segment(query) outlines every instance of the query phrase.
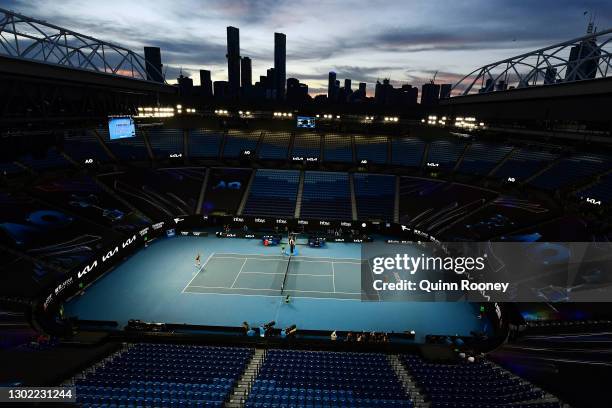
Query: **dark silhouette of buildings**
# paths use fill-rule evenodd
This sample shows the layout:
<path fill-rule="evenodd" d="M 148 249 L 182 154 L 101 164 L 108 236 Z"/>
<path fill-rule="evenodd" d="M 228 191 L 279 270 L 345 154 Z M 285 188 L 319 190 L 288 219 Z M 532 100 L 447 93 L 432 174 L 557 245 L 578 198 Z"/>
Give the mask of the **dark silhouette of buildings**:
<path fill-rule="evenodd" d="M 374 97 L 376 104 L 391 107 L 404 107 L 415 106 L 417 103 L 418 93 L 418 89 L 408 84 L 404 84 L 401 88 L 394 88 L 388 79 L 384 79 L 383 82 L 377 81 L 375 89 L 375 97 Z M 365 85 L 364 87 L 364 94 L 365 92 Z"/>
<path fill-rule="evenodd" d="M 161 53 L 159 47 L 144 47 L 146 70 L 147 76 L 147 80 L 162 83 L 164 82 L 163 73 L 163 66 L 161 62 Z"/>
<path fill-rule="evenodd" d="M 276 99 L 283 100 L 285 97 L 286 69 L 286 35 L 282 33 L 274 33 L 274 68 L 276 77 L 274 82 L 275 84 L 274 88 L 276 92 Z"/>
<path fill-rule="evenodd" d="M 251 59 L 248 57 L 243 57 L 241 60 L 241 85 L 244 90 L 248 90 L 252 84 L 252 74 Z"/>
<path fill-rule="evenodd" d="M 200 95 L 207 98 L 211 97 L 213 95 L 212 91 L 212 87 L 211 72 L 208 70 L 200 70 Z"/>
<path fill-rule="evenodd" d="M 336 73 L 332 71 L 330 71 L 328 77 L 328 94 L 327 92 L 328 101 L 333 102 L 337 101 L 337 90 L 338 90 L 337 86 Z"/>
<path fill-rule="evenodd" d="M 228 63 L 228 85 L 229 96 L 236 99 L 239 95 L 240 85 L 240 67 L 241 61 L 240 56 L 239 33 L 239 29 L 228 25 L 227 30 L 227 52 L 226 56 Z"/>
<path fill-rule="evenodd" d="M 597 48 L 596 39 L 583 40 L 579 45 L 573 46 L 570 50 L 570 54 L 566 72 L 566 80 L 569 81 L 592 79 L 596 77 L 601 51 Z M 590 25 L 588 34 L 592 32 L 592 28 Z"/>
<path fill-rule="evenodd" d="M 307 102 L 310 98 L 308 94 L 308 87 L 306 84 L 300 83 L 298 79 L 294 78 L 287 78 L 287 86 L 286 99 L 288 103 L 293 104 L 298 104 Z"/>
<path fill-rule="evenodd" d="M 432 83 L 427 83 L 422 86 L 421 105 L 426 106 L 430 106 L 435 105 L 438 103 L 440 92 L 440 85 Z"/>
<path fill-rule="evenodd" d="M 179 76 L 177 79 L 179 90 L 180 95 L 183 96 L 191 96 L 193 93 L 193 80 L 189 77 L 183 76 L 182 71 L 182 69 Z"/>
<path fill-rule="evenodd" d="M 230 97 L 229 90 L 229 83 L 226 81 L 216 81 L 213 83 L 214 95 L 215 99 L 220 100 L 224 100 Z"/>
<path fill-rule="evenodd" d="M 441 84 L 440 87 L 440 93 L 439 98 L 441 99 L 445 98 L 449 98 L 451 93 L 452 85 L 453 84 Z"/>
<path fill-rule="evenodd" d="M 342 86 L 335 71 L 329 71 L 327 95 L 319 95 L 313 99 L 308 93 L 308 85 L 300 82 L 298 78 L 286 78 L 286 35 L 282 33 L 274 33 L 274 67 L 268 68 L 266 74 L 259 77 L 259 81 L 253 83 L 251 57 L 240 57 L 239 28 L 227 26 L 227 44 L 228 80 L 212 82 L 210 70 L 200 70 L 200 86 L 193 86 L 193 81 L 181 73 L 178 79 L 178 86 L 181 96 L 190 96 L 188 103 L 204 102 L 211 98 L 228 104 L 277 103 L 284 101 L 293 107 L 314 103 L 316 105 L 341 105 L 360 104 L 357 110 L 375 108 L 380 110 L 389 108 L 401 110 L 417 106 L 418 102 L 418 88 L 405 84 L 395 89 L 388 78 L 376 83 L 374 98 L 367 96 L 367 84 L 360 81 L 357 89 L 353 89 L 352 78 L 344 78 Z M 421 101 L 423 105 L 435 105 L 439 98 L 449 96 L 451 84 L 437 85 L 432 83 L 424 85 Z M 151 48 L 148 54 L 147 66 L 160 67 L 159 49 Z M 346 106 L 342 110 L 349 111 L 353 108 Z"/>
<path fill-rule="evenodd" d="M 344 89 L 347 94 L 347 96 L 351 94 L 352 93 L 351 84 L 351 79 L 347 78 L 344 81 Z"/>

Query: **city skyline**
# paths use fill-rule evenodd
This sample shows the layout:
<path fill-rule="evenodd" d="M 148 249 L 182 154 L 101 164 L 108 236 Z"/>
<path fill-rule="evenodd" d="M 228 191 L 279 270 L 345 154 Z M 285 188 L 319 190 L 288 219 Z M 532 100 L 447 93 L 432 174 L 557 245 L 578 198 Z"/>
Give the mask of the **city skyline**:
<path fill-rule="evenodd" d="M 480 65 L 584 34 L 588 16 L 584 16 L 584 11 L 594 11 L 596 25 L 606 29 L 612 19 L 612 8 L 603 1 L 542 1 L 535 4 L 523 1 L 504 4 L 503 15 L 499 13 L 501 1 L 472 0 L 458 4 L 433 1 L 395 2 L 391 1 L 347 2 L 341 4 L 324 4 L 307 0 L 299 3 L 273 0 L 224 2 L 213 0 L 198 2 L 186 0 L 172 3 L 153 1 L 145 5 L 109 0 L 102 5 L 90 4 L 85 5 L 69 0 L 59 4 L 45 0 L 34 2 L 11 0 L 4 2 L 3 7 L 131 48 L 141 53 L 144 46 L 161 46 L 162 58 L 168 81 L 173 83 L 180 69 L 199 85 L 199 69 L 211 70 L 213 81 L 228 79 L 226 52 L 226 26 L 235 26 L 241 30 L 241 55 L 251 57 L 253 79 L 266 74 L 266 69 L 274 65 L 274 32 L 287 34 L 286 78 L 295 77 L 308 84 L 311 95 L 327 93 L 328 71 L 336 71 L 338 79 L 351 78 L 354 84 L 368 81 L 368 94 L 372 95 L 375 81 L 389 76 L 394 84 L 407 83 L 419 86 L 428 81 L 437 70 L 439 82 L 453 82 Z M 117 11 L 109 16 L 108 8 Z"/>

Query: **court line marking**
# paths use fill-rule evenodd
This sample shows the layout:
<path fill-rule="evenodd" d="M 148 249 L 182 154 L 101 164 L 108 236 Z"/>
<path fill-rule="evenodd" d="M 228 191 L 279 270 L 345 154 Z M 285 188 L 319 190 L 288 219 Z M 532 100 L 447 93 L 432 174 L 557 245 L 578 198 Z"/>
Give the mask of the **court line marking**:
<path fill-rule="evenodd" d="M 216 257 L 222 257 L 225 255 L 235 255 L 241 259 L 245 257 L 268 258 L 276 258 L 286 260 L 288 260 L 288 257 L 283 255 L 277 255 L 255 254 L 225 253 L 219 253 Z M 355 261 L 361 263 L 366 261 L 359 258 L 344 258 L 322 257 L 310 257 L 304 256 L 304 258 L 313 259 L 328 259 L 335 262 L 349 261 Z"/>
<path fill-rule="evenodd" d="M 336 292 L 335 279 L 335 275 L 334 262 L 331 262 L 332 272 L 332 283 L 334 292 Z"/>
<path fill-rule="evenodd" d="M 288 276 L 306 276 L 329 277 L 333 275 L 327 274 L 295 274 L 290 272 L 289 271 Z M 257 274 L 278 275 L 285 275 L 285 273 L 269 272 L 260 272 L 254 271 L 256 272 L 247 271 L 243 271 L 242 274 Z"/>
<path fill-rule="evenodd" d="M 233 282 L 231 287 L 229 288 L 233 288 L 244 267 L 246 263 L 248 258 L 245 258 L 245 259 L 240 269 Z"/>
<path fill-rule="evenodd" d="M 372 282 L 374 282 L 375 278 L 373 272 L 372 266 L 371 265 L 369 257 L 367 260 L 370 272 L 372 278 Z M 377 296 L 379 301 L 381 300 L 379 291 L 376 291 Z"/>
<path fill-rule="evenodd" d="M 361 264 L 366 262 L 366 259 L 359 262 L 355 261 L 333 261 L 333 258 L 325 258 L 325 260 L 319 260 L 297 259 L 292 259 L 292 262 L 299 262 L 322 263 L 336 263 L 353 264 L 357 264 L 361 265 Z M 259 261 L 263 262 L 268 261 L 288 261 L 288 258 L 271 259 L 261 258 L 249 256 L 246 256 L 246 259 L 255 261 Z M 245 259 L 245 256 L 241 257 L 237 256 L 224 256 L 220 255 L 215 257 L 215 259 Z"/>
<path fill-rule="evenodd" d="M 266 290 L 276 291 L 273 289 L 237 288 L 234 286 L 240 274 L 247 273 L 259 273 L 257 272 L 244 272 L 242 271 L 248 259 L 259 260 L 263 260 L 257 258 L 273 258 L 280 261 L 289 259 L 284 256 L 274 255 L 252 254 L 223 253 L 219 254 L 213 251 L 209 256 L 204 264 L 183 289 L 181 293 L 217 295 L 248 296 L 282 297 L 282 295 L 260 295 L 236 293 L 217 293 L 195 292 L 187 290 L 190 287 L 199 287 L 209 289 Z M 216 259 L 245 259 L 231 287 L 209 287 L 191 284 L 206 266 L 213 257 Z M 321 291 L 288 290 L 292 292 L 305 293 L 336 294 L 357 295 L 362 296 L 362 292 L 340 292 L 335 290 L 335 278 L 334 263 L 353 264 L 357 264 L 361 265 L 367 261 L 369 265 L 370 272 L 372 275 L 372 269 L 369 259 L 366 260 L 355 258 L 308 257 L 311 259 L 325 259 L 325 261 L 320 260 L 310 261 L 306 259 L 297 260 L 297 262 L 309 262 L 330 263 L 332 267 L 332 275 L 294 274 L 294 276 L 301 276 L 299 275 L 332 277 L 334 292 Z M 323 299 L 346 300 L 360 301 L 360 299 L 351 299 L 328 297 L 319 297 L 299 296 L 299 298 L 308 299 Z M 225 255 L 238 255 L 234 257 L 223 256 Z M 264 273 L 267 274 L 278 274 L 276 273 Z"/>
<path fill-rule="evenodd" d="M 205 292 L 196 292 L 188 291 L 184 293 L 195 294 L 207 295 L 228 296 L 237 296 L 260 297 L 268 297 L 283 298 L 285 295 L 276 295 L 254 294 L 247 294 L 223 293 L 211 292 L 212 293 Z M 324 300 L 347 301 L 354 301 L 361 302 L 361 298 L 357 299 L 353 298 L 345 298 L 323 297 L 300 296 L 296 299 L 309 299 Z"/>
<path fill-rule="evenodd" d="M 181 293 L 185 293 L 185 289 L 191 284 L 194 279 L 198 276 L 208 263 L 215 253 L 216 252 L 212 252 L 209 256 L 206 261 L 198 271 L 191 279 L 183 289 Z"/>
<path fill-rule="evenodd" d="M 276 289 L 262 288 L 253 288 L 233 287 L 227 288 L 229 287 L 213 287 L 205 286 L 193 285 L 190 287 L 197 287 L 207 289 L 220 289 L 243 290 L 266 291 L 272 291 L 280 293 L 280 290 Z M 356 295 L 360 295 L 361 297 L 361 292 L 339 292 L 319 291 L 303 290 L 289 289 L 285 289 L 285 291 L 305 293 L 315 293 L 328 294 L 332 294 L 339 293 L 337 294 Z"/>

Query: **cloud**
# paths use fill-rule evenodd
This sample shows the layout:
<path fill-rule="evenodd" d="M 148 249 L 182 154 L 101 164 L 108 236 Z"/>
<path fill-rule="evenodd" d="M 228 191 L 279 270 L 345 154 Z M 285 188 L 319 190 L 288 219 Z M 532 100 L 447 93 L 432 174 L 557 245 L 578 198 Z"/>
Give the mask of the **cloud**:
<path fill-rule="evenodd" d="M 379 78 L 391 77 L 394 82 L 406 82 L 419 85 L 428 81 L 438 67 L 440 81 L 453 81 L 481 65 L 584 34 L 587 21 L 583 14 L 585 10 L 596 12 L 598 26 L 603 27 L 612 25 L 612 7 L 608 0 L 512 0 L 468 0 L 451 2 L 442 0 L 371 0 L 347 0 L 340 2 L 313 0 L 290 1 L 286 0 L 150 0 L 143 2 L 124 0 L 106 0 L 102 2 L 86 2 L 75 0 L 4 0 L 2 7 L 12 9 L 88 35 L 125 46 L 141 54 L 144 45 L 160 46 L 168 77 L 174 77 L 181 66 L 185 73 L 196 72 L 199 68 L 212 69 L 214 80 L 226 77 L 226 61 L 225 26 L 232 25 L 241 28 L 241 53 L 252 58 L 254 79 L 263 74 L 273 63 L 273 32 L 279 31 L 287 33 L 287 76 L 295 76 L 314 89 L 325 87 L 329 70 L 337 71 L 338 77 L 373 83 Z"/>

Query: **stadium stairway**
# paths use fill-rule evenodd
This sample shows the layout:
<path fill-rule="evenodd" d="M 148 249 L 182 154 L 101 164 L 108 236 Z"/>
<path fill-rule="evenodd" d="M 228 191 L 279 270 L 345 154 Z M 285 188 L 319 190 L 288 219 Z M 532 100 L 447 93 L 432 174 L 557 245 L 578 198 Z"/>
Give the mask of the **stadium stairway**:
<path fill-rule="evenodd" d="M 242 197 L 239 207 L 237 211 L 237 215 L 242 215 L 248 198 L 249 197 L 251 188 L 253 184 L 254 178 L 255 180 L 256 171 L 254 168 L 252 171 L 251 169 L 251 174 L 249 180 Z"/>
<path fill-rule="evenodd" d="M 352 218 L 353 220 L 357 220 L 357 207 L 355 195 L 355 187 L 353 173 L 349 173 L 349 187 L 351 203 Z"/>
<path fill-rule="evenodd" d="M 414 403 L 415 408 L 428 408 L 431 404 L 425 401 L 425 399 L 420 389 L 416 384 L 414 380 L 410 375 L 396 354 L 391 355 L 386 355 L 389 363 L 402 383 L 406 391 Z"/>
<path fill-rule="evenodd" d="M 568 404 L 563 404 L 557 397 L 543 390 L 536 386 L 532 383 L 527 381 L 508 370 L 497 364 L 487 359 L 487 364 L 492 367 L 496 371 L 504 374 L 510 377 L 518 379 L 520 384 L 529 385 L 542 392 L 542 396 L 537 399 L 520 402 L 515 403 L 511 405 L 524 405 L 543 406 L 546 404 L 557 404 L 562 407 L 566 408 L 570 408 Z"/>
<path fill-rule="evenodd" d="M 205 175 L 199 194 L 195 212 L 197 214 L 201 214 L 203 201 L 208 184 L 210 173 L 211 172 L 210 168 L 207 168 L 206 171 Z"/>
<path fill-rule="evenodd" d="M 294 218 L 298 219 L 300 217 L 301 211 L 301 207 L 302 199 L 304 184 L 304 171 L 302 170 L 301 169 L 300 174 L 297 195 L 296 200 L 296 204 L 295 209 Z"/>
<path fill-rule="evenodd" d="M 251 360 L 248 364 L 242 376 L 236 384 L 229 398 L 229 401 L 224 404 L 224 407 L 229 408 L 242 408 L 245 404 L 252 386 L 266 355 L 266 350 L 256 348 L 253 356 Z"/>

